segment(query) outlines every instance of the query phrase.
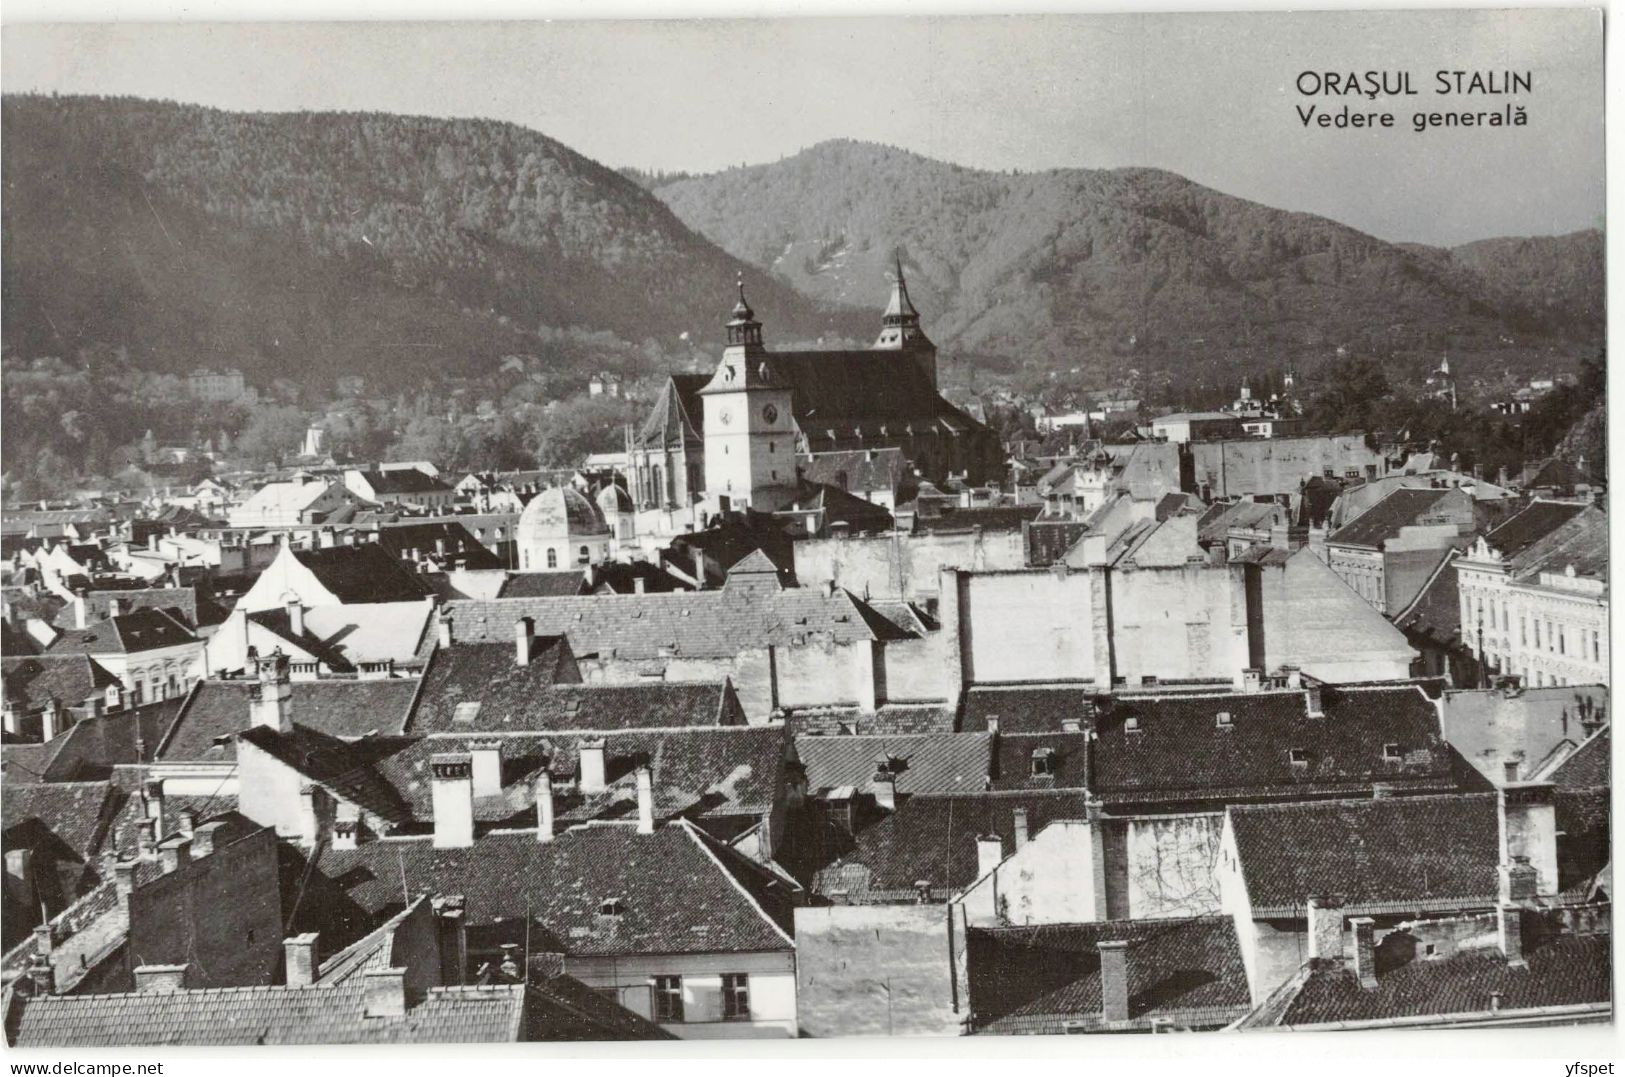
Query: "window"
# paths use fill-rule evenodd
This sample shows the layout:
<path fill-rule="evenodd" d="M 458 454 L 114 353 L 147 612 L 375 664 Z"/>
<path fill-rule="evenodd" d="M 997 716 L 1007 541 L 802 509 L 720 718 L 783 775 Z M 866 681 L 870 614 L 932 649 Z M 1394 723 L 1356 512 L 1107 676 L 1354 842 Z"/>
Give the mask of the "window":
<path fill-rule="evenodd" d="M 1054 750 L 1050 748 L 1041 748 L 1033 750 L 1031 762 L 1032 776 L 1052 776 L 1055 772 Z"/>
<path fill-rule="evenodd" d="M 1301 748 L 1290 748 L 1288 752 L 1289 762 L 1293 767 L 1307 766 L 1309 761 L 1307 751 Z"/>
<path fill-rule="evenodd" d="M 682 980 L 680 976 L 655 976 L 653 982 L 652 992 L 654 1020 L 658 1022 L 682 1022 L 684 1018 Z"/>
<path fill-rule="evenodd" d="M 1591 635 L 1592 637 L 1593 662 L 1600 662 L 1600 637 L 1598 632 L 1593 630 Z"/>
<path fill-rule="evenodd" d="M 751 1016 L 749 1001 L 748 975 L 741 973 L 729 973 L 722 976 L 722 989 L 723 1015 L 725 1019 L 747 1019 Z"/>
<path fill-rule="evenodd" d="M 1519 638 L 1520 646 L 1528 646 L 1527 619 L 1522 615 L 1520 615 L 1520 629 Z"/>
<path fill-rule="evenodd" d="M 1387 762 L 1398 762 L 1401 758 L 1401 753 L 1400 746 L 1396 743 L 1386 743 L 1383 747 L 1383 759 Z"/>
<path fill-rule="evenodd" d="M 557 568 L 557 551 L 553 548 L 548 548 L 546 557 L 548 569 Z"/>
<path fill-rule="evenodd" d="M 579 548 L 578 559 L 578 563 L 583 564 L 589 563 L 591 558 L 589 546 L 584 545 Z"/>

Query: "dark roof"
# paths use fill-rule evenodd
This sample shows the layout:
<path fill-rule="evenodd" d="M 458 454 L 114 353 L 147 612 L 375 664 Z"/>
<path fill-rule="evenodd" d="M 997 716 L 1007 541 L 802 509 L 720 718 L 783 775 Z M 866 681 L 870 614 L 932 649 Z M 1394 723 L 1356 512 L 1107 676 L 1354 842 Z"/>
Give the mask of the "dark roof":
<path fill-rule="evenodd" d="M 1583 512 L 1588 506 L 1580 503 L 1537 500 L 1485 535 L 1486 542 L 1508 559 L 1515 557 L 1525 549 Z"/>
<path fill-rule="evenodd" d="M 87 624 L 107 620 L 113 601 L 118 601 L 120 610 L 125 613 L 147 608 L 167 610 L 179 617 L 189 628 L 198 625 L 198 596 L 193 587 L 153 587 L 98 590 L 91 590 L 85 593 Z M 68 603 L 58 611 L 53 623 L 57 628 L 70 631 L 74 628 L 76 615 L 74 603 Z"/>
<path fill-rule="evenodd" d="M 967 732 L 978 732 L 988 729 L 988 720 L 996 718 L 1001 733 L 1061 732 L 1063 722 L 1069 719 L 1080 721 L 1080 728 L 1089 728 L 1095 715 L 1094 690 L 1088 687 L 1073 685 L 1010 687 L 972 687 L 965 693 L 962 729 Z"/>
<path fill-rule="evenodd" d="M 1461 641 L 1461 617 L 1458 578 L 1454 565 L 1461 555 L 1457 550 L 1449 550 L 1412 600 L 1394 619 L 1394 623 L 1403 631 L 1440 644 L 1456 643 Z"/>
<path fill-rule="evenodd" d="M 526 994 L 521 984 L 432 988 L 420 1000 L 411 1000 L 403 1017 L 365 1016 L 367 983 L 360 975 L 333 984 L 298 987 L 279 985 L 104 995 L 43 995 L 22 1002 L 7 1030 L 10 1041 L 20 1047 L 208 1046 L 279 1044 L 442 1043 L 512 1042 L 520 1038 Z"/>
<path fill-rule="evenodd" d="M 1497 892 L 1498 820 L 1495 794 L 1416 796 L 1228 808 L 1241 871 L 1254 916 L 1298 915 L 1311 893 L 1343 894 L 1348 915 L 1359 915 L 1353 909 L 1408 911 L 1493 905 Z"/>
<path fill-rule="evenodd" d="M 1376 547 L 1396 536 L 1401 528 L 1412 524 L 1444 498 L 1452 493 L 1454 489 L 1420 488 L 1403 488 L 1395 490 L 1326 539 L 1327 544 L 1369 546 Z"/>
<path fill-rule="evenodd" d="M 183 696 L 78 721 L 63 735 L 47 773 L 50 781 L 91 781 L 108 779 L 116 766 L 150 761 L 186 701 Z M 138 740 L 142 750 L 138 757 Z"/>
<path fill-rule="evenodd" d="M 119 683 L 116 677 L 85 653 L 51 653 L 46 655 L 0 659 L 6 703 L 18 711 L 29 711 L 40 708 L 53 700 L 67 706 L 75 706 L 103 693 L 110 687 Z"/>
<path fill-rule="evenodd" d="M 907 474 L 907 462 L 901 450 L 896 448 L 813 453 L 803 458 L 798 466 L 801 476 L 813 482 L 828 484 L 847 491 L 866 490 L 894 492 L 905 482 Z"/>
<path fill-rule="evenodd" d="M 644 835 L 621 823 L 593 824 L 564 831 L 551 842 L 537 842 L 534 832 L 492 833 L 466 848 L 435 848 L 428 840 L 390 840 L 365 843 L 352 850 L 322 849 L 316 868 L 371 920 L 401 908 L 403 883 L 412 892 L 463 895 L 470 927 L 532 917 L 532 948 L 578 956 L 790 951 L 789 888 L 761 868 L 713 841 L 688 822 L 675 822 Z M 622 912 L 616 916 L 599 915 L 602 903 L 618 898 Z"/>
<path fill-rule="evenodd" d="M 990 507 L 945 507 L 937 513 L 916 512 L 912 525 L 914 533 L 965 531 L 977 528 L 987 531 L 1019 531 L 1026 524 L 1038 518 L 1043 510 L 1043 505 L 1033 505 Z"/>
<path fill-rule="evenodd" d="M 1083 789 L 1089 786 L 1091 735 L 1086 732 L 1060 732 L 1005 735 L 1002 731 L 997 740 L 993 788 L 999 790 L 1028 790 Z"/>
<path fill-rule="evenodd" d="M 510 574 L 503 583 L 497 598 L 523 598 L 569 597 L 588 593 L 583 574 L 575 569 L 567 571 L 519 573 Z"/>
<path fill-rule="evenodd" d="M 55 782 L 8 786 L 0 810 L 8 850 L 37 825 L 52 834 L 56 847 L 80 861 L 87 861 L 100 849 L 112 810 L 122 796 L 109 781 Z"/>
<path fill-rule="evenodd" d="M 674 374 L 669 377 L 637 436 L 636 446 L 640 448 L 658 448 L 696 443 L 699 439 L 703 421 L 703 407 L 699 394 L 711 378 L 711 374 Z"/>
<path fill-rule="evenodd" d="M 145 607 L 83 628 L 65 631 L 47 650 L 48 654 L 83 652 L 90 654 L 120 654 L 135 653 L 176 646 L 196 641 L 197 637 L 189 626 L 174 611 Z"/>
<path fill-rule="evenodd" d="M 678 1038 L 653 1022 L 617 1003 L 599 990 L 589 987 L 573 977 L 555 972 L 544 974 L 537 971 L 538 957 L 532 956 L 529 983 L 531 993 L 526 1021 L 526 1041 L 533 1042 L 668 1040 Z M 556 958 L 562 966 L 562 955 L 545 955 Z"/>
<path fill-rule="evenodd" d="M 842 787 L 855 787 L 861 792 L 867 788 L 879 760 L 889 758 L 902 764 L 895 772 L 897 794 L 968 792 L 984 791 L 991 771 L 992 737 L 979 733 L 951 734 L 844 736 L 806 735 L 796 737 L 796 753 L 805 767 L 809 790 L 815 794 Z"/>
<path fill-rule="evenodd" d="M 1176 695 L 1113 698 L 1104 702 L 1094 724 L 1090 788 L 1106 802 L 1180 801 L 1268 796 L 1302 797 L 1358 794 L 1381 782 L 1412 790 L 1453 791 L 1450 755 L 1440 736 L 1436 709 L 1418 687 L 1409 684 L 1392 688 L 1321 688 L 1323 718 L 1310 718 L 1305 691 L 1267 691 L 1210 696 Z M 1229 724 L 1220 726 L 1220 714 L 1229 714 Z M 1293 763 L 1294 749 L 1303 763 Z"/>
<path fill-rule="evenodd" d="M 1609 564 L 1607 514 L 1594 506 L 1587 505 L 1577 514 L 1524 548 L 1510 560 L 1512 571 L 1518 579 L 1536 579 L 1541 572 L 1565 572 L 1571 569 L 1581 577 L 1606 578 Z"/>
<path fill-rule="evenodd" d="M 1092 923 L 970 929 L 967 936 L 970 1002 L 973 1025 L 977 1032 L 997 1034 L 1061 1033 L 1099 1028 L 1104 1022 L 1098 945 L 1105 941 L 1126 941 L 1130 1026 L 1145 1026 L 1158 1017 L 1177 1024 L 1222 1025 L 1246 1013 L 1250 1003 L 1247 980 L 1233 922 L 1228 916 L 1191 919 L 1105 921 Z"/>
<path fill-rule="evenodd" d="M 429 521 L 411 521 L 383 525 L 378 530 L 377 543 L 399 561 L 415 551 L 422 557 L 449 567 L 455 564 L 470 570 L 504 569 L 505 562 L 489 550 L 459 521 L 452 518 Z"/>
<path fill-rule="evenodd" d="M 427 493 L 449 493 L 452 488 L 439 479 L 413 467 L 365 471 L 359 473 L 376 495 Z"/>
<path fill-rule="evenodd" d="M 845 351 L 770 351 L 765 358 L 773 377 L 794 387 L 792 407 L 798 425 L 815 451 L 826 431 L 833 429 L 838 437 L 862 426 L 870 437 L 880 436 L 884 424 L 892 436 L 900 436 L 911 423 L 916 434 L 933 427 L 964 431 L 986 428 L 941 397 L 923 369 L 912 358 L 898 352 L 864 349 Z"/>
<path fill-rule="evenodd" d="M 729 683 L 658 683 L 621 685 L 564 683 L 560 673 L 544 668 L 529 676 L 536 663 L 521 668 L 514 663 L 513 644 L 458 644 L 437 652 L 425 674 L 423 689 L 406 727 L 410 733 L 534 732 L 679 728 L 745 724 L 745 716 Z M 576 680 L 580 679 L 566 647 L 556 644 L 543 653 L 563 656 L 555 660 Z"/>
<path fill-rule="evenodd" d="M 775 511 L 776 515 L 787 516 L 803 513 L 823 512 L 823 524 L 826 529 L 840 524 L 855 532 L 890 531 L 894 523 L 891 513 L 882 506 L 870 502 L 833 485 L 802 480 L 798 485 L 793 499 Z"/>
<path fill-rule="evenodd" d="M 384 679 L 296 681 L 292 683 L 291 716 L 294 723 L 330 736 L 357 738 L 374 731 L 385 732 L 400 730 L 418 685 L 418 679 Z M 235 759 L 234 735 L 249 728 L 249 696 L 254 680 L 208 680 L 197 683 L 157 755 L 165 761 L 230 761 Z"/>
<path fill-rule="evenodd" d="M 979 879 L 977 840 L 982 835 L 999 834 L 1006 854 L 1014 851 L 1014 811 L 1019 808 L 1027 812 L 1029 836 L 1035 836 L 1054 819 L 1084 820 L 1086 798 L 1079 792 L 941 796 L 919 795 L 899 799 L 898 808 L 846 840 L 827 829 L 819 837 L 823 846 L 808 855 L 818 865 L 813 889 L 824 897 L 843 890 L 852 904 L 916 900 L 916 882 L 928 882 L 932 900 L 942 900 Z"/>
<path fill-rule="evenodd" d="M 1499 948 L 1493 945 L 1459 950 L 1444 958 L 1413 957 L 1416 947 L 1393 937 L 1377 949 L 1377 985 L 1365 988 L 1344 961 L 1314 960 L 1269 997 L 1242 1027 L 1261 1028 L 1468 1014 L 1489 1015 L 1492 994 L 1499 994 L 1500 1012 L 1607 1002 L 1611 999 L 1611 944 L 1607 934 L 1558 936 L 1532 948 L 1526 940 L 1523 956 L 1528 967 L 1510 968 Z"/>
<path fill-rule="evenodd" d="M 318 582 L 341 602 L 347 604 L 404 601 L 422 601 L 432 590 L 378 544 L 369 543 L 355 546 L 343 546 L 291 551 L 297 561 L 317 578 Z"/>
<path fill-rule="evenodd" d="M 1545 779 L 1554 783 L 1561 789 L 1603 788 L 1610 786 L 1611 742 L 1611 732 L 1609 727 L 1605 727 L 1585 741 L 1557 766 Z"/>

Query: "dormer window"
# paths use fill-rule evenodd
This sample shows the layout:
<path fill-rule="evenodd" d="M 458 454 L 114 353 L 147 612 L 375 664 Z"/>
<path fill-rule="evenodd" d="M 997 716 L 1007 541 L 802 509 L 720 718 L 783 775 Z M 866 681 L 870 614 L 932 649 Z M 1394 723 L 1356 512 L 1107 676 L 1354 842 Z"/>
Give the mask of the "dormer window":
<path fill-rule="evenodd" d="M 1126 717 L 1123 726 L 1124 732 L 1129 733 L 1138 733 L 1141 729 L 1139 717 L 1131 715 Z"/>
<path fill-rule="evenodd" d="M 1221 729 L 1228 729 L 1232 727 L 1232 717 L 1230 711 L 1219 711 L 1216 716 L 1216 728 Z"/>
<path fill-rule="evenodd" d="M 1399 744 L 1395 743 L 1384 743 L 1382 754 L 1385 762 L 1399 762 L 1402 758 L 1402 752 Z"/>
<path fill-rule="evenodd" d="M 623 902 L 618 898 L 609 898 L 600 903 L 598 912 L 601 917 L 620 917 L 624 911 Z"/>
<path fill-rule="evenodd" d="M 1294 767 L 1307 767 L 1309 760 L 1308 754 L 1305 749 L 1295 747 L 1288 750 L 1289 763 Z"/>
<path fill-rule="evenodd" d="M 1052 777 L 1055 773 L 1055 753 L 1053 749 L 1045 747 L 1036 749 L 1032 753 L 1031 770 L 1033 777 Z"/>

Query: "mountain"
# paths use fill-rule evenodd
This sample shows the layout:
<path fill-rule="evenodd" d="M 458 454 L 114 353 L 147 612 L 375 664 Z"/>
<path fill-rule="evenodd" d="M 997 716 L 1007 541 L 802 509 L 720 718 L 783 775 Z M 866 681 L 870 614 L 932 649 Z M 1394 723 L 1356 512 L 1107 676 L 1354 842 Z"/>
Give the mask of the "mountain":
<path fill-rule="evenodd" d="M 808 296 L 850 303 L 883 293 L 894 250 L 901 254 L 912 293 L 938 346 L 960 359 L 1039 377 L 1077 367 L 1083 379 L 1110 385 L 1128 367 L 1163 371 L 1188 383 L 1232 386 L 1236 370 L 1311 369 L 1343 350 L 1378 355 L 1403 373 L 1429 369 L 1446 352 L 1458 370 L 1548 363 L 1601 347 L 1603 321 L 1601 236 L 1595 231 L 1560 237 L 1486 241 L 1451 250 L 1391 244 L 1321 217 L 1275 209 L 1217 192 L 1167 172 L 1141 168 L 1000 173 L 955 166 L 886 146 L 833 140 L 778 162 L 654 184 L 653 190 L 684 222 L 735 256 L 767 269 Z"/>
<path fill-rule="evenodd" d="M 509 353 L 551 358 L 579 382 L 607 356 L 635 366 L 643 354 L 687 357 L 689 344 L 719 339 L 739 271 L 751 276 L 751 300 L 773 314 L 780 338 L 871 333 L 873 318 L 827 309 L 742 264 L 690 229 L 639 184 L 534 131 L 503 123 L 370 114 L 245 114 L 146 100 L 6 95 L 3 102 L 3 286 L 7 348 L 14 354 L 71 356 L 87 346 L 123 347 L 139 369 L 180 374 L 199 365 L 235 365 L 262 386 L 277 377 L 330 389 L 337 375 L 360 374 L 376 385 L 417 389 L 428 378 L 489 375 Z"/>

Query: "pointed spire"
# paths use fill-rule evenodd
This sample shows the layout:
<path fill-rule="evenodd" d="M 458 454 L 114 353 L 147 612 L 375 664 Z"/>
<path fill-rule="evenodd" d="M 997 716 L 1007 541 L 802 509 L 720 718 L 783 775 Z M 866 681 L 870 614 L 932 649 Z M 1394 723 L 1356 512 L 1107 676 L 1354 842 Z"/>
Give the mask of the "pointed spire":
<path fill-rule="evenodd" d="M 891 276 L 892 280 L 891 296 L 884 314 L 884 323 L 888 325 L 902 325 L 911 324 L 917 327 L 919 320 L 919 314 L 909 299 L 900 253 L 894 255 L 894 272 Z"/>
<path fill-rule="evenodd" d="M 762 329 L 745 297 L 743 285 L 743 271 L 739 270 L 736 282 L 738 297 L 727 326 L 727 344 L 732 345 L 744 345 L 758 347 L 762 344 Z"/>

